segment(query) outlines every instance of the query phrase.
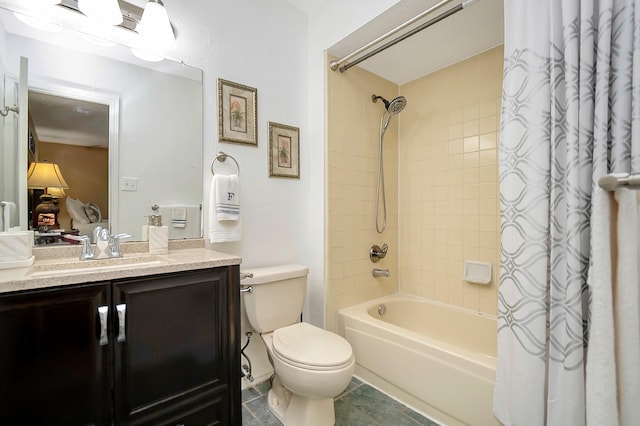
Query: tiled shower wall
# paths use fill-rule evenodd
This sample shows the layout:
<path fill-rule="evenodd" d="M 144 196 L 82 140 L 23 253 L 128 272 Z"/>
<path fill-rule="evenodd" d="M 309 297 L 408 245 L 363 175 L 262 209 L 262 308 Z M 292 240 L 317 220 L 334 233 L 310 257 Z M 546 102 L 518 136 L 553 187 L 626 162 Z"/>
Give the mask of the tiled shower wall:
<path fill-rule="evenodd" d="M 371 97 L 374 93 L 390 100 L 398 95 L 398 86 L 361 69 L 354 67 L 345 73 L 333 72 L 328 73 L 327 114 L 327 189 L 326 194 L 327 216 L 327 261 L 326 328 L 335 332 L 336 311 L 343 308 L 398 291 L 398 181 L 397 116 L 392 120 L 384 139 L 384 160 L 387 203 L 387 227 L 383 234 L 376 233 L 374 217 L 378 160 L 380 118 L 384 110 L 382 102 L 373 103 Z M 374 265 L 369 259 L 369 250 L 374 243 L 380 246 L 385 242 L 390 246 L 387 257 Z M 373 278 L 372 271 L 373 267 L 391 270 L 391 278 Z"/>
<path fill-rule="evenodd" d="M 327 115 L 327 271 L 327 329 L 335 331 L 336 311 L 342 308 L 399 291 L 495 315 L 497 307 L 497 278 L 500 240 L 497 153 L 502 76 L 503 50 L 500 46 L 400 87 L 355 66 L 345 73 L 328 72 Z M 381 236 L 376 233 L 374 215 L 380 117 L 383 111 L 382 104 L 370 102 L 373 93 L 392 99 L 400 93 L 408 99 L 407 108 L 393 119 L 385 136 L 384 149 L 385 180 L 387 195 L 387 229 Z M 478 260 L 493 263 L 493 279 L 489 285 L 468 284 L 462 280 L 464 260 Z M 370 262 L 368 255 L 371 244 L 390 245 L 388 258 L 376 264 Z M 390 268 L 392 278 L 372 278 L 372 267 Z"/>
<path fill-rule="evenodd" d="M 503 50 L 500 46 L 402 86 L 399 92 L 408 98 L 408 106 L 403 113 L 399 134 L 399 237 L 400 245 L 399 268 L 400 291 L 496 315 L 497 305 L 497 275 L 500 256 L 500 238 L 497 151 L 502 80 Z M 493 263 L 493 279 L 489 285 L 470 284 L 462 280 L 464 260 L 477 260 Z"/>

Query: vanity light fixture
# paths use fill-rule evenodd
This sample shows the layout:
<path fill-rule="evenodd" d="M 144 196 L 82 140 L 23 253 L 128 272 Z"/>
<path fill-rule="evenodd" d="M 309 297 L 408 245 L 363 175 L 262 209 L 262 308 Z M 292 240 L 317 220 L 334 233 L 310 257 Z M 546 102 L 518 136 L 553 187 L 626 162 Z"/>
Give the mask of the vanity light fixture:
<path fill-rule="evenodd" d="M 118 0 L 78 0 L 78 7 L 81 12 L 88 17 L 109 25 L 120 25 L 123 21 L 123 16 L 119 5 Z"/>
<path fill-rule="evenodd" d="M 137 30 L 141 36 L 149 43 L 165 47 L 169 46 L 175 42 L 175 35 L 171 26 L 167 12 L 161 0 L 149 0 L 146 4 L 139 24 Z"/>

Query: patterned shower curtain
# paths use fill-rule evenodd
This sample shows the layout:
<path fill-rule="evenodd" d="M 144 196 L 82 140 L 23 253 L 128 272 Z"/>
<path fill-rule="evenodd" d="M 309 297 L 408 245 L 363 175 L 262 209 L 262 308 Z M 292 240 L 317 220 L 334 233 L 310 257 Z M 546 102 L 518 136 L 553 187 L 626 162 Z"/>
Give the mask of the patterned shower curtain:
<path fill-rule="evenodd" d="M 493 411 L 504 425 L 618 425 L 615 371 L 606 364 L 615 361 L 613 336 L 605 331 L 613 328 L 608 195 L 596 185 L 600 177 L 610 172 L 640 171 L 640 120 L 638 107 L 640 99 L 640 0 L 505 0 L 505 53 L 500 152 L 500 190 L 502 229 L 502 252 L 498 309 L 498 361 Z"/>

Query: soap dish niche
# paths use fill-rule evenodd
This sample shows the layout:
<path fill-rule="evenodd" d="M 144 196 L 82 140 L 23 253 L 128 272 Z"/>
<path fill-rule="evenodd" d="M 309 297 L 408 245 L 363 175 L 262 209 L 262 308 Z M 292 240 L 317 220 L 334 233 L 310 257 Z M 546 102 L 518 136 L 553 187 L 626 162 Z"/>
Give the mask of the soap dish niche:
<path fill-rule="evenodd" d="M 488 262 L 470 261 L 464 261 L 464 274 L 463 279 L 468 282 L 477 284 L 481 284 L 486 285 L 491 283 L 492 275 L 492 264 Z"/>

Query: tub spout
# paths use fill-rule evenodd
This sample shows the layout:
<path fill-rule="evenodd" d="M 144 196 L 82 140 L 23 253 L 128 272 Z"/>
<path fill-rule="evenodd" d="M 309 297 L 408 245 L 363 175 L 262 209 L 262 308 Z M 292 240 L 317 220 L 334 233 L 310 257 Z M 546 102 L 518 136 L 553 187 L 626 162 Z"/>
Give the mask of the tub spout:
<path fill-rule="evenodd" d="M 387 279 L 390 275 L 389 269 L 382 269 L 374 268 L 372 271 L 373 278 L 374 277 L 387 277 Z"/>

